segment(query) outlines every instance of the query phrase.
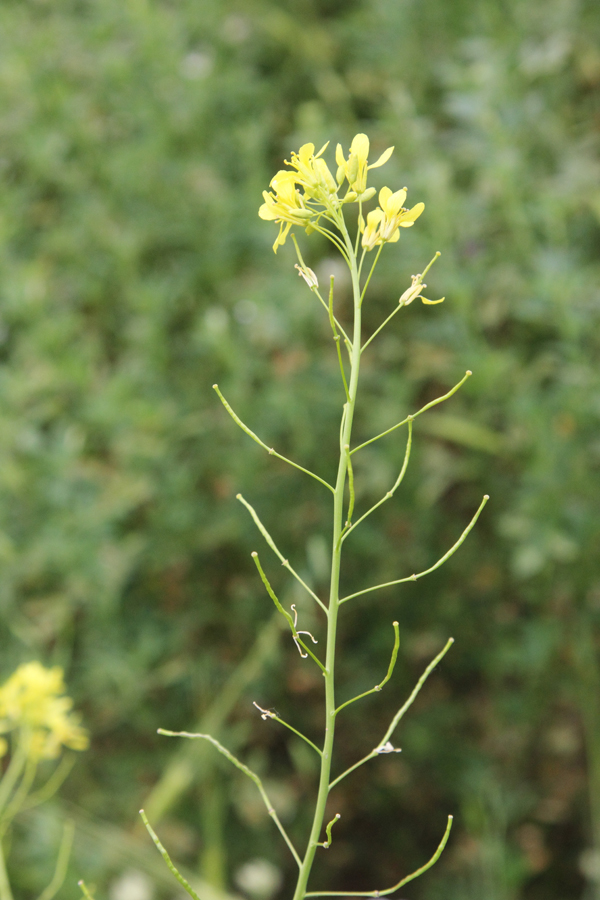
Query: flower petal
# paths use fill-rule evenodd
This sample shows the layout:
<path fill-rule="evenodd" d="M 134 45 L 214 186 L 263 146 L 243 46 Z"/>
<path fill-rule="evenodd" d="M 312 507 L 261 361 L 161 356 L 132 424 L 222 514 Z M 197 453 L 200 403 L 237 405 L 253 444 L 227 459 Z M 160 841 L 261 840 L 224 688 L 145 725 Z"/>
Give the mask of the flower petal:
<path fill-rule="evenodd" d="M 306 143 L 300 147 L 298 152 L 298 156 L 300 160 L 303 164 L 306 164 L 314 154 L 314 150 L 315 148 L 313 143 Z"/>
<path fill-rule="evenodd" d="M 278 185 L 288 182 L 295 183 L 297 178 L 296 173 L 286 170 L 280 170 L 271 178 L 270 186 L 275 187 L 276 191 Z"/>
<path fill-rule="evenodd" d="M 411 224 L 423 213 L 425 206 L 424 202 L 420 202 L 402 216 L 402 221 L 398 224 L 404 225 L 405 222 L 410 222 Z"/>
<path fill-rule="evenodd" d="M 365 161 L 367 160 L 370 146 L 369 138 L 365 134 L 359 133 L 354 137 L 350 148 L 350 152 L 355 154 L 360 160 Z"/>
<path fill-rule="evenodd" d="M 403 206 L 406 196 L 406 189 L 404 188 L 398 191 L 397 191 L 390 196 L 386 203 L 385 211 L 387 216 L 391 218 L 398 215 Z"/>
<path fill-rule="evenodd" d="M 325 184 L 331 193 L 335 193 L 337 190 L 337 184 L 332 175 L 326 163 L 323 159 L 315 159 L 314 164 L 314 170 L 324 185 Z"/>
<path fill-rule="evenodd" d="M 389 199 L 392 195 L 392 190 L 388 187 L 383 187 L 379 193 L 379 202 L 382 209 L 385 209 Z"/>
<path fill-rule="evenodd" d="M 379 167 L 385 164 L 389 159 L 393 153 L 394 147 L 390 147 L 378 158 L 376 162 L 368 166 L 369 169 Z"/>
<path fill-rule="evenodd" d="M 264 220 L 271 221 L 276 219 L 277 215 L 272 208 L 272 207 L 265 203 L 259 209 L 258 213 L 260 218 Z"/>
<path fill-rule="evenodd" d="M 285 225 L 281 222 L 279 233 L 273 245 L 273 250 L 276 255 L 277 249 L 280 245 L 284 245 L 286 240 L 287 235 L 291 227 L 291 223 L 287 222 Z"/>
<path fill-rule="evenodd" d="M 381 220 L 385 218 L 383 210 L 379 208 L 377 208 L 369 212 L 367 216 L 367 222 L 369 226 L 375 227 Z"/>

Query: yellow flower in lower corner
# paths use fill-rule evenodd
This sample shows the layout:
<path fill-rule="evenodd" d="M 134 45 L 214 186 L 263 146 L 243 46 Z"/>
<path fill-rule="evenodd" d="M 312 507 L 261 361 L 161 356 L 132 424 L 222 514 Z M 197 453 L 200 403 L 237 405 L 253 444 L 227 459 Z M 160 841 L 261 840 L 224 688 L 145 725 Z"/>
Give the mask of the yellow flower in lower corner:
<path fill-rule="evenodd" d="M 63 746 L 76 750 L 85 750 L 88 745 L 87 731 L 80 726 L 78 714 L 72 712 L 72 699 L 65 695 L 64 673 L 60 667 L 44 668 L 37 660 L 20 666 L 0 688 L 0 734 L 19 733 L 20 737 L 28 742 L 28 755 L 37 759 L 49 759 L 58 757 Z"/>

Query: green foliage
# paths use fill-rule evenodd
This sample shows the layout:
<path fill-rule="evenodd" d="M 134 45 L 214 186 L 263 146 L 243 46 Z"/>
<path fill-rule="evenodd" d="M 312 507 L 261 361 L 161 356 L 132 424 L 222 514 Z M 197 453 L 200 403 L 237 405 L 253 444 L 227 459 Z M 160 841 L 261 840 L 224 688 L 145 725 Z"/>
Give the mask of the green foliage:
<path fill-rule="evenodd" d="M 324 521 L 321 492 L 236 434 L 210 387 L 215 381 L 249 426 L 282 453 L 330 476 L 331 413 L 340 400 L 328 337 L 300 282 L 290 290 L 291 249 L 271 256 L 272 229 L 256 217 L 261 192 L 279 159 L 304 140 L 341 140 L 367 129 L 377 149 L 396 144 L 388 176 L 427 204 L 420 226 L 402 237 L 397 255 L 384 261 L 365 325 L 375 328 L 430 257 L 430 247 L 443 253 L 428 277 L 430 297 L 448 296 L 433 318 L 424 308 L 394 325 L 364 360 L 365 394 L 356 427 L 368 437 L 452 386 L 469 367 L 475 374 L 446 408 L 414 423 L 414 467 L 397 496 L 350 538 L 355 560 L 347 592 L 426 568 L 457 538 L 484 491 L 492 495 L 484 520 L 447 567 L 424 580 L 359 600 L 341 638 L 353 649 L 343 679 L 349 698 L 381 681 L 389 648 L 389 617 L 400 620 L 399 684 L 410 685 L 439 638 L 452 633 L 457 646 L 401 734 L 402 758 L 382 761 L 377 781 L 354 781 L 319 878 L 336 886 L 392 883 L 436 843 L 446 809 L 456 812 L 454 835 L 438 868 L 410 896 L 533 900 L 583 896 L 581 851 L 600 846 L 600 767 L 597 642 L 600 595 L 598 560 L 598 242 L 600 203 L 596 98 L 600 80 L 600 16 L 593 0 L 399 0 L 102 1 L 9 2 L 0 6 L 1 309 L 0 428 L 0 595 L 4 676 L 25 658 L 60 664 L 94 739 L 63 791 L 80 818 L 71 879 L 104 885 L 139 857 L 134 835 L 116 842 L 108 822 L 127 830 L 143 805 L 163 773 L 163 821 L 174 855 L 223 884 L 248 859 L 262 855 L 281 866 L 254 800 L 236 780 L 232 789 L 205 756 L 182 756 L 155 728 L 189 729 L 227 707 L 215 735 L 251 759 L 293 829 L 296 800 L 315 775 L 304 749 L 250 718 L 251 699 L 291 717 L 270 673 L 278 642 L 259 647 L 239 675 L 258 629 L 271 615 L 249 553 L 256 548 L 252 527 L 235 508 L 238 489 L 260 503 L 264 519 L 316 591 L 323 587 Z M 392 435 L 357 462 L 357 512 L 367 508 L 391 485 L 405 449 Z M 46 884 L 57 850 L 24 827 L 12 856 L 16 889 L 25 897 Z M 396 703 L 382 694 L 370 706 L 348 711 L 340 769 L 365 753 Z M 282 661 L 303 733 L 320 727 L 319 685 L 308 677 L 293 649 Z M 305 261 L 323 277 L 330 269 L 326 246 L 316 243 Z M 283 571 L 273 589 L 295 602 Z M 586 853 L 583 869 L 593 874 L 596 857 Z M 225 848 L 218 822 L 235 837 Z"/>

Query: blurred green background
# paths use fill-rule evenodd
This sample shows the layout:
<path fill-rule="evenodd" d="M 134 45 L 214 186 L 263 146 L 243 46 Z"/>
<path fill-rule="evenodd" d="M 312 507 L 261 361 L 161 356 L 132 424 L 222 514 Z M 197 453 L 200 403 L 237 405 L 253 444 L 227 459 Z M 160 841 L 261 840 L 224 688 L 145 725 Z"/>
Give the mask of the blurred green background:
<path fill-rule="evenodd" d="M 427 203 L 423 218 L 384 254 L 365 314 L 367 331 L 377 326 L 436 249 L 443 255 L 428 277 L 429 296 L 448 298 L 437 309 L 412 304 L 373 345 L 366 361 L 355 434 L 371 436 L 453 385 L 469 367 L 475 374 L 451 401 L 417 421 L 412 467 L 401 492 L 349 540 L 344 580 L 351 590 L 425 568 L 457 538 L 485 492 L 492 497 L 476 529 L 453 560 L 426 580 L 365 597 L 344 608 L 340 697 L 369 688 L 384 676 L 397 618 L 402 626 L 399 665 L 385 692 L 351 707 L 339 723 L 338 772 L 371 749 L 424 667 L 450 634 L 457 642 L 396 736 L 404 754 L 375 760 L 338 788 L 333 811 L 343 813 L 331 849 L 318 860 L 312 888 L 360 890 L 390 884 L 429 858 L 452 811 L 456 826 L 440 864 L 401 895 L 416 900 L 600 900 L 600 428 L 600 9 L 594 0 L 7 0 L 0 5 L 0 609 L 3 678 L 24 659 L 61 665 L 93 739 L 56 801 L 22 820 L 13 838 L 9 866 L 18 898 L 34 897 L 49 878 L 64 816 L 75 817 L 78 837 L 63 898 L 76 898 L 81 876 L 112 900 L 177 896 L 177 887 L 135 819 L 143 804 L 176 860 L 203 879 L 203 900 L 244 888 L 257 900 L 288 894 L 294 871 L 252 784 L 205 749 L 156 736 L 156 728 L 209 729 L 262 774 L 292 835 L 305 836 L 315 772 L 304 746 L 255 714 L 253 699 L 316 736 L 321 733 L 321 680 L 281 635 L 249 555 L 262 542 L 234 494 L 242 490 L 298 569 L 321 592 L 326 583 L 329 502 L 319 486 L 264 455 L 228 418 L 210 387 L 216 380 L 243 419 L 271 445 L 331 478 L 342 398 L 326 320 L 294 269 L 292 248 L 270 251 L 276 229 L 256 216 L 262 190 L 288 153 L 305 141 L 343 143 L 365 130 L 377 152 L 395 144 L 395 155 L 375 179 Z M 405 448 L 397 433 L 366 450 L 355 467 L 360 509 L 375 501 L 392 484 Z M 316 235 L 300 243 L 322 281 L 340 266 Z M 262 563 L 286 602 L 304 602 L 265 550 Z M 303 604 L 303 626 L 321 632 L 321 621 Z M 337 303 L 344 318 L 348 286 L 338 277 Z"/>

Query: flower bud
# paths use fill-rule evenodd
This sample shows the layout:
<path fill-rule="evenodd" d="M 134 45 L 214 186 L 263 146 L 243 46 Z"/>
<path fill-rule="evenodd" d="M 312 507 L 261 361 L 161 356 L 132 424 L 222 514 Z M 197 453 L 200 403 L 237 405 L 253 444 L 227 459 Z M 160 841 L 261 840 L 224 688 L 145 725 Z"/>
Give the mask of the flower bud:
<path fill-rule="evenodd" d="M 376 191 L 375 187 L 370 187 L 365 191 L 358 197 L 359 201 L 363 202 L 367 202 L 369 200 L 375 195 Z"/>
<path fill-rule="evenodd" d="M 319 158 L 314 160 L 314 170 L 318 178 L 321 185 L 330 193 L 335 193 L 337 190 L 337 185 L 327 165 L 323 159 Z"/>
<path fill-rule="evenodd" d="M 347 176 L 349 184 L 352 186 L 356 180 L 358 176 L 359 168 L 359 161 L 357 156 L 355 153 L 351 153 L 348 161 L 347 168 Z"/>

